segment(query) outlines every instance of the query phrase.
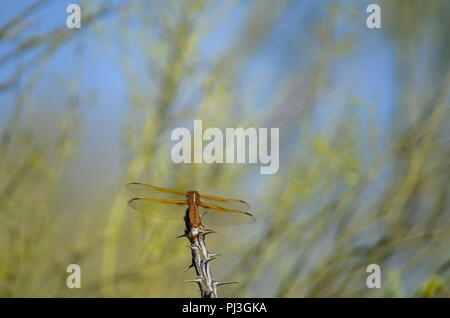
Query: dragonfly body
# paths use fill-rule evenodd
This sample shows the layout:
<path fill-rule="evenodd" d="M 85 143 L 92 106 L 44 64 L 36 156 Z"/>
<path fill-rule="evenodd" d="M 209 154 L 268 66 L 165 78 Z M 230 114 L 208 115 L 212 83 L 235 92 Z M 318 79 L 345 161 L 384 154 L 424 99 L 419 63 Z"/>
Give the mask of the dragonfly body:
<path fill-rule="evenodd" d="M 200 196 L 198 192 L 194 190 L 193 190 L 186 192 L 186 196 L 188 204 L 188 218 L 190 227 L 199 227 L 201 224 L 201 220 L 199 210 L 200 200 Z"/>
<path fill-rule="evenodd" d="M 142 212 L 153 214 L 159 218 L 169 218 L 178 215 L 183 206 L 187 207 L 185 220 L 191 228 L 196 228 L 202 225 L 202 221 L 205 220 L 207 225 L 227 225 L 253 223 L 255 220 L 254 216 L 247 211 L 250 209 L 249 204 L 242 200 L 221 197 L 201 194 L 198 191 L 192 190 L 185 192 L 177 190 L 155 186 L 143 183 L 133 182 L 126 186 L 129 191 L 140 196 L 129 200 L 128 204 L 135 209 Z M 176 212 L 171 212 L 172 209 Z"/>

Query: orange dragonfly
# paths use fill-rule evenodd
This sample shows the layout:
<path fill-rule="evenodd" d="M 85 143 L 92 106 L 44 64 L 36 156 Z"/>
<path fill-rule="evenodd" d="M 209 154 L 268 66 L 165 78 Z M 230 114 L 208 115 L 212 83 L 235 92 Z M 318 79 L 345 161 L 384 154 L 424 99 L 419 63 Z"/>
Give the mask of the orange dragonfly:
<path fill-rule="evenodd" d="M 187 208 L 186 213 L 187 221 L 191 227 L 197 227 L 201 225 L 203 220 L 207 225 L 226 225 L 245 224 L 252 223 L 256 221 L 255 217 L 249 212 L 250 207 L 246 201 L 201 194 L 194 190 L 185 192 L 136 182 L 125 185 L 130 192 L 139 196 L 127 201 L 132 208 L 145 213 L 152 214 L 156 217 L 166 219 L 180 218 L 180 208 L 184 206 Z"/>

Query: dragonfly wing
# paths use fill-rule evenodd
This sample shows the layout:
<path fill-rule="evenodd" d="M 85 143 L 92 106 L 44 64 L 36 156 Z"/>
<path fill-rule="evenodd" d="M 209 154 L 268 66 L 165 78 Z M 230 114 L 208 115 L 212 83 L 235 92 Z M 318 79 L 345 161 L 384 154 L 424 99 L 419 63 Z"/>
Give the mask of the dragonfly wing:
<path fill-rule="evenodd" d="M 233 209 L 228 209 L 223 207 L 210 204 L 202 203 L 200 206 L 200 211 L 202 222 L 203 223 L 208 226 L 210 225 L 217 226 L 236 225 L 254 223 L 256 220 L 254 216 L 250 213 L 246 211 L 235 210 Z"/>
<path fill-rule="evenodd" d="M 128 184 L 125 186 L 128 191 L 140 197 L 146 197 L 155 199 L 170 200 L 186 200 L 186 193 L 184 192 L 172 189 L 160 187 L 142 183 L 137 182 L 133 182 Z"/>
<path fill-rule="evenodd" d="M 147 198 L 134 198 L 128 201 L 128 205 L 138 211 L 156 218 L 166 220 L 182 220 L 183 217 L 186 210 L 187 204 L 187 200 L 170 200 Z"/>
<path fill-rule="evenodd" d="M 201 194 L 200 197 L 200 201 L 203 203 L 228 210 L 247 212 L 251 209 L 248 203 L 242 200 L 236 199 L 226 198 L 208 195 L 205 195 Z"/>

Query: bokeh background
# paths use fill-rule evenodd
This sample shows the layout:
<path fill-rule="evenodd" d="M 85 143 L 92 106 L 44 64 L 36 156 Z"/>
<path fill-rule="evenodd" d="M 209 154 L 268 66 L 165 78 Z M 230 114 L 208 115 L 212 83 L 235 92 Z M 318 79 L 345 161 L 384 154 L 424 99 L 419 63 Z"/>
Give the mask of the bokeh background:
<path fill-rule="evenodd" d="M 125 202 L 131 197 L 122 187 L 131 180 L 248 200 L 258 221 L 250 225 L 215 228 L 219 233 L 207 239 L 210 251 L 223 254 L 211 267 L 216 280 L 241 282 L 219 289 L 219 297 L 450 297 L 449 116 L 449 1 L 376 1 L 381 7 L 382 29 L 366 28 L 366 1 L 81 1 L 82 29 L 66 28 L 66 8 L 72 1 L 19 1 L 0 2 L 0 297 L 199 297 L 198 287 L 183 281 L 194 278 L 194 271 L 181 272 L 191 261 L 186 239 L 174 239 L 185 230 L 180 210 L 180 221 L 167 222 L 134 212 Z M 172 164 L 170 132 L 176 127 L 192 127 L 194 119 L 203 119 L 203 127 L 280 127 L 280 171 L 273 175 L 259 175 L 259 164 Z M 73 263 L 81 265 L 81 289 L 66 288 L 66 266 Z M 366 266 L 373 263 L 381 265 L 381 289 L 366 288 Z"/>

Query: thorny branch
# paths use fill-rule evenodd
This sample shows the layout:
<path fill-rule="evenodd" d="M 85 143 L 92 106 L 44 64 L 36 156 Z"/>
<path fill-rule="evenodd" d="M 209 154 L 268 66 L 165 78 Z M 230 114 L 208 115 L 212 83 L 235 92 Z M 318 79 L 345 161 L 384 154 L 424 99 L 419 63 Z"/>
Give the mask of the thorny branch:
<path fill-rule="evenodd" d="M 190 243 L 189 247 L 192 253 L 192 263 L 184 270 L 188 270 L 194 266 L 197 276 L 194 280 L 186 280 L 186 282 L 196 282 L 199 286 L 202 298 L 217 298 L 218 296 L 217 290 L 218 286 L 223 285 L 236 283 L 238 282 L 220 282 L 213 279 L 211 272 L 210 265 L 211 261 L 217 258 L 220 254 L 211 253 L 206 249 L 205 236 L 216 232 L 212 230 L 206 229 L 201 224 L 197 227 L 191 226 L 189 219 L 189 209 L 187 209 L 184 219 L 186 227 L 184 234 L 178 237 L 187 237 Z"/>

